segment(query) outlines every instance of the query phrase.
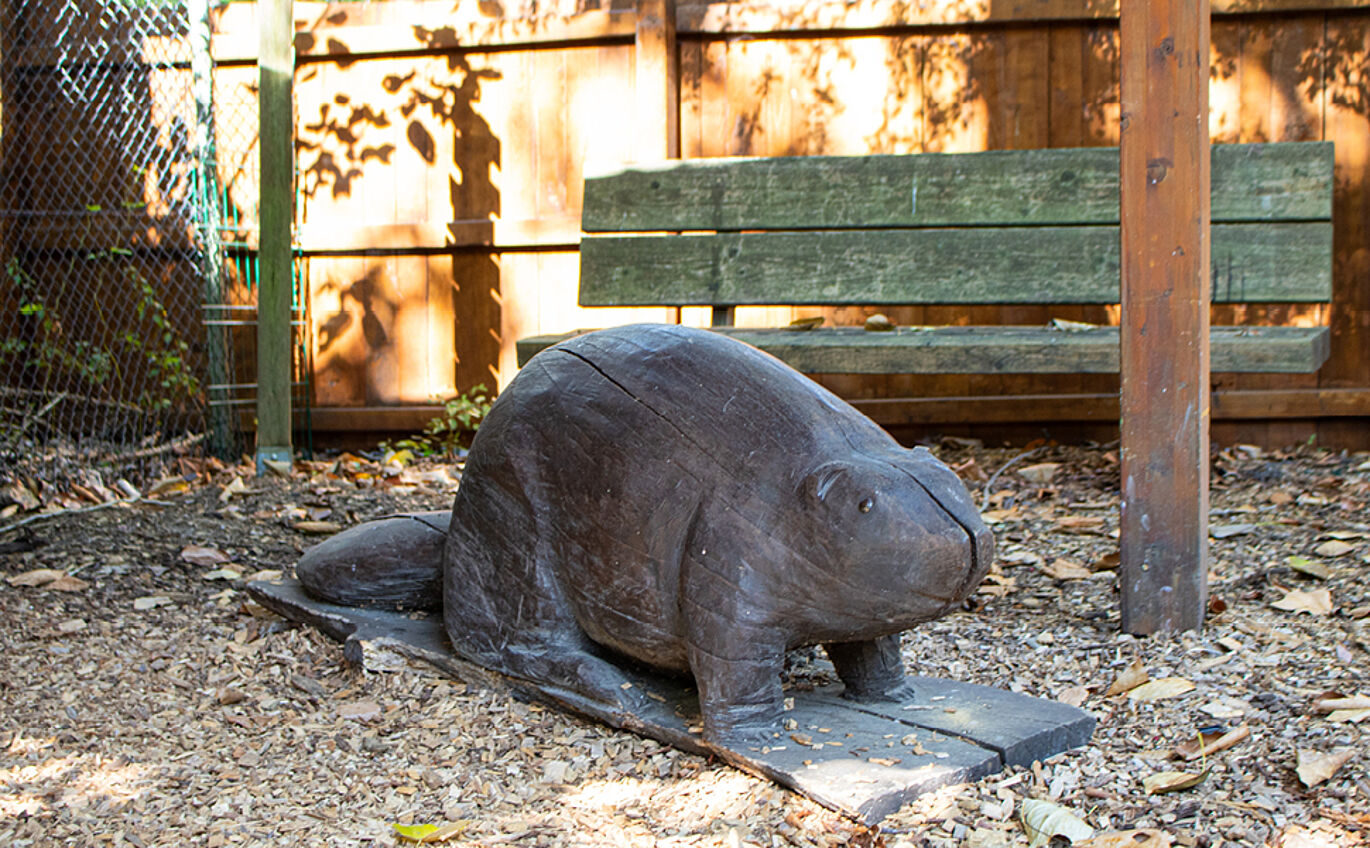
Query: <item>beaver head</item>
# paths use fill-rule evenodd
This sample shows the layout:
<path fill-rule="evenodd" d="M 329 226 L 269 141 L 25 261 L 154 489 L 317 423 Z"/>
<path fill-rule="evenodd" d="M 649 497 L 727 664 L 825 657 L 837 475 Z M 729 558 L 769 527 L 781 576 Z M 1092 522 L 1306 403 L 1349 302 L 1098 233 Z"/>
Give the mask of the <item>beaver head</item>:
<path fill-rule="evenodd" d="M 896 632 L 944 614 L 974 591 L 990 567 L 995 543 L 958 476 L 925 449 L 895 449 L 825 461 L 804 474 L 797 493 L 807 520 L 793 548 L 805 562 L 805 585 L 790 586 L 795 603 L 790 612 L 813 628 L 813 641 L 865 639 Z"/>

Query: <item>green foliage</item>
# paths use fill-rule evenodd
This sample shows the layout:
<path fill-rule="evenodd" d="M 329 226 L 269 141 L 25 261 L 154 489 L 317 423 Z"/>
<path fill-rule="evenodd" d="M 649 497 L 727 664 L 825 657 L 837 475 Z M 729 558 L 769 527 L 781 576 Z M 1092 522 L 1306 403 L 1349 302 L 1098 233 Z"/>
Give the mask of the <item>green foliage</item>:
<path fill-rule="evenodd" d="M 165 410 L 180 402 L 196 399 L 201 386 L 189 363 L 189 344 L 179 336 L 154 288 L 130 265 L 122 269 L 137 290 L 133 321 L 107 345 L 75 337 L 66 329 L 59 304 L 44 296 L 39 283 L 26 272 L 15 257 L 6 262 L 5 272 L 19 297 L 19 314 L 29 320 L 23 332 L 0 340 L 0 358 L 16 361 L 21 367 L 40 372 L 43 384 L 64 386 L 119 400 L 130 400 L 146 411 Z M 151 385 L 141 391 L 136 399 L 118 396 L 118 390 L 125 377 L 123 368 L 134 362 L 141 362 Z M 129 252 L 113 247 L 107 253 L 115 257 Z M 102 310 L 98 301 L 85 308 Z M 87 255 L 88 260 L 102 258 L 99 253 Z"/>
<path fill-rule="evenodd" d="M 399 440 L 393 447 L 397 449 L 407 449 L 421 456 L 454 455 L 461 449 L 469 445 L 471 439 L 490 410 L 492 404 L 486 385 L 480 384 L 446 402 L 443 414 L 430 420 L 422 434 Z"/>

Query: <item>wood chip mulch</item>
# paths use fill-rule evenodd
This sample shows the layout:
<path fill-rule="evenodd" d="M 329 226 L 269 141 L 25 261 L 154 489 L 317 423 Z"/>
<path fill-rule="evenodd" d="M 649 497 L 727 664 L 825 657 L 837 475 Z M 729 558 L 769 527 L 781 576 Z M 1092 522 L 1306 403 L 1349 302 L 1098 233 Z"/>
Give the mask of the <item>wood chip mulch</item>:
<path fill-rule="evenodd" d="M 868 829 L 757 778 L 702 758 L 419 668 L 370 673 L 343 665 L 339 644 L 282 621 L 247 601 L 242 582 L 261 570 L 288 572 L 301 551 L 332 529 L 398 511 L 446 508 L 459 469 L 428 462 L 404 469 L 355 457 L 298 464 L 292 478 L 253 478 L 243 468 L 187 460 L 139 502 L 87 475 L 81 491 L 27 479 L 0 483 L 0 846 L 388 846 L 403 842 L 393 825 L 445 825 L 446 845 L 1025 846 L 1024 800 L 1050 800 L 1100 833 L 1122 830 L 1131 841 L 1100 844 L 1324 848 L 1370 844 L 1370 720 L 1370 457 L 1307 448 L 1275 453 L 1237 446 L 1214 456 L 1209 616 L 1203 632 L 1138 639 L 1119 632 L 1117 579 L 1118 467 L 1115 449 L 1044 446 L 1029 454 L 950 440 L 936 448 L 973 488 L 999 538 L 999 563 L 968 609 L 906 634 L 906 659 L 911 669 L 1075 703 L 1099 717 L 1089 747 L 932 794 Z"/>

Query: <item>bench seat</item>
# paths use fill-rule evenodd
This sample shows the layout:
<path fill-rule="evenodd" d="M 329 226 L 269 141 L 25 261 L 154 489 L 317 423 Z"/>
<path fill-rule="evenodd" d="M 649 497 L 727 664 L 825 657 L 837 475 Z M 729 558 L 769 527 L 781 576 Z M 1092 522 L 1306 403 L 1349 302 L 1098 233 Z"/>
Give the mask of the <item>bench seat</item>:
<path fill-rule="evenodd" d="M 995 374 L 1018 373 L 1119 373 L 1119 332 L 1117 326 L 1074 330 L 1012 326 L 959 326 L 955 327 L 901 327 L 883 333 L 848 327 L 800 331 L 781 328 L 712 328 L 768 352 L 805 374 Z M 1212 372 L 1302 373 L 1316 370 L 1329 356 L 1330 337 L 1326 327 L 1251 327 L 1221 326 L 1211 329 L 1211 368 Z M 541 350 L 581 332 L 531 337 L 517 341 L 520 367 Z"/>

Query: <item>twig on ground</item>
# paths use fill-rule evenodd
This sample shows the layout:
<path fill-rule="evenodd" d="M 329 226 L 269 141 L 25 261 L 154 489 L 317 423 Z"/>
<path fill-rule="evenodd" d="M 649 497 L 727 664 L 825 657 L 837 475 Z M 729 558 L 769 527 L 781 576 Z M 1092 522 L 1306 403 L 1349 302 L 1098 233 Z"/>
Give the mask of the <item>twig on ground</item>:
<path fill-rule="evenodd" d="M 991 475 L 982 488 L 981 507 L 983 509 L 987 505 L 991 487 L 1002 473 L 1021 460 L 1030 456 L 1034 455 L 1043 450 L 1046 446 L 1041 446 L 1025 451 L 1015 456 L 1003 464 Z"/>
<path fill-rule="evenodd" d="M 29 428 L 35 424 L 49 413 L 55 407 L 69 396 L 67 393 L 63 392 L 56 395 L 38 410 L 30 414 L 26 415 L 24 420 L 20 425 L 18 433 L 21 436 L 27 432 Z"/>
<path fill-rule="evenodd" d="M 120 505 L 146 504 L 163 507 L 173 506 L 173 503 L 146 497 L 115 500 L 76 509 L 65 509 L 54 512 L 45 512 L 30 516 L 0 528 L 0 536 L 32 523 L 45 519 L 92 512 Z"/>
<path fill-rule="evenodd" d="M 189 435 L 181 439 L 169 441 L 160 445 L 127 453 L 118 453 L 110 454 L 108 458 L 124 461 L 130 461 L 149 458 L 181 449 L 187 449 L 204 441 L 207 437 L 207 433 Z"/>

